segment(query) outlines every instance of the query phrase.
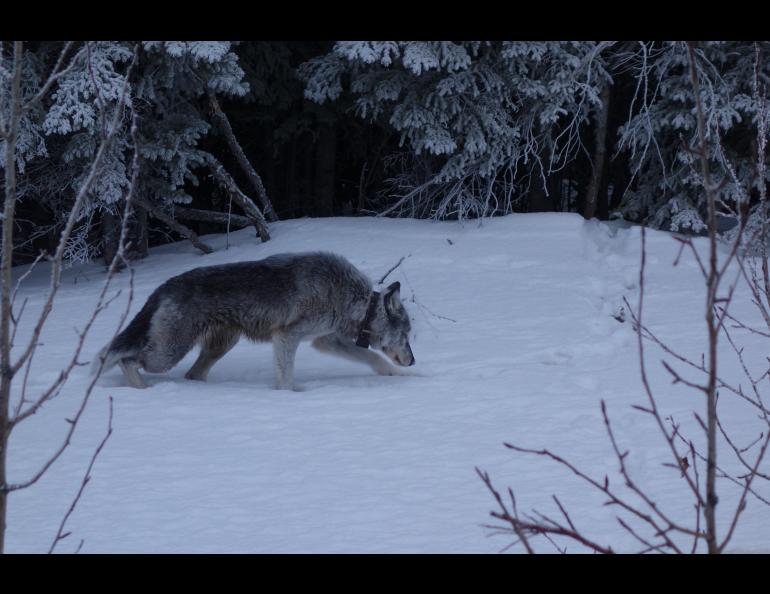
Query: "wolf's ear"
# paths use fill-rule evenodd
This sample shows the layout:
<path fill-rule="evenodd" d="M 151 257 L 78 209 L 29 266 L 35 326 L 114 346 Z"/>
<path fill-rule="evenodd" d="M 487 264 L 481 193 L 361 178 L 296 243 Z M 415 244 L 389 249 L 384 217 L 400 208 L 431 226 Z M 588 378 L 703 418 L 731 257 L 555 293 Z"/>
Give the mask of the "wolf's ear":
<path fill-rule="evenodd" d="M 396 314 L 398 310 L 398 306 L 400 297 L 400 282 L 396 281 L 387 287 L 384 292 L 383 299 L 387 314 Z"/>
<path fill-rule="evenodd" d="M 400 283 L 399 281 L 395 281 L 385 289 L 385 295 L 387 295 L 394 292 L 396 293 L 396 297 L 398 297 L 398 293 L 400 290 Z"/>

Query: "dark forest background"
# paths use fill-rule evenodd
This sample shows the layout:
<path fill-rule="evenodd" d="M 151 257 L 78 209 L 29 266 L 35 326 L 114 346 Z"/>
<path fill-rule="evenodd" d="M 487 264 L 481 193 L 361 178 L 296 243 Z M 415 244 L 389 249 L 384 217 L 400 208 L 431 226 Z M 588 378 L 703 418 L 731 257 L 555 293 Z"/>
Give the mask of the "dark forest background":
<path fill-rule="evenodd" d="M 19 264 L 56 245 L 66 213 L 116 109 L 122 122 L 67 248 L 69 262 L 110 260 L 115 250 L 135 148 L 142 158 L 130 229 L 131 257 L 142 258 L 150 246 L 186 238 L 205 250 L 199 235 L 252 225 L 264 241 L 273 221 L 301 217 L 384 215 L 459 220 L 521 212 L 564 211 L 602 219 L 617 218 L 686 233 L 704 232 L 705 208 L 692 150 L 695 134 L 695 101 L 689 80 L 686 42 L 465 42 L 461 41 L 371 42 L 295 41 L 189 42 L 27 42 L 21 84 L 26 97 L 46 91 L 35 109 L 25 112 L 16 149 L 19 184 L 15 258 Z M 697 51 L 708 131 L 714 141 L 709 157 L 722 175 L 718 189 L 722 229 L 728 229 L 743 215 L 757 226 L 764 220 L 754 197 L 739 213 L 740 181 L 756 192 L 761 182 L 756 171 L 755 121 L 770 71 L 765 59 L 769 42 L 699 42 Z M 12 43 L 4 42 L 0 67 L 0 105 L 6 110 L 11 83 Z M 41 87 L 61 59 L 61 74 L 47 90 Z M 138 137 L 129 132 L 133 117 L 138 124 Z"/>

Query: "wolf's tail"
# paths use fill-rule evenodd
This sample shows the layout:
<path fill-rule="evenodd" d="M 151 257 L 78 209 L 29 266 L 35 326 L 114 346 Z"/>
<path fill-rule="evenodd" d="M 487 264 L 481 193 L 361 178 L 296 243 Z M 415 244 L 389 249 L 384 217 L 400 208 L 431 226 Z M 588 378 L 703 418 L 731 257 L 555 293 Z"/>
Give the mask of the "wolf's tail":
<path fill-rule="evenodd" d="M 159 297 L 156 290 L 150 297 L 143 307 L 124 330 L 117 335 L 113 340 L 102 348 L 92 362 L 90 372 L 93 377 L 101 369 L 103 373 L 115 366 L 123 359 L 136 357 L 147 342 L 152 318 L 159 305 Z"/>
<path fill-rule="evenodd" d="M 113 367 L 121 360 L 126 357 L 136 354 L 135 351 L 117 350 L 113 348 L 114 340 L 103 347 L 91 363 L 90 374 L 92 376 L 96 375 L 99 371 L 101 366 L 101 372 L 104 373 Z"/>

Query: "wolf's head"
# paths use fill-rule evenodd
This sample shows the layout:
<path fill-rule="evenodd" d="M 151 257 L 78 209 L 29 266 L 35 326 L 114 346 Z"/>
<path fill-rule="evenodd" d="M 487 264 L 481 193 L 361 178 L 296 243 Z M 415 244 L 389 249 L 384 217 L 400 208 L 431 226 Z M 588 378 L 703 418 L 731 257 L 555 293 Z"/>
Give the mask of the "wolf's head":
<path fill-rule="evenodd" d="M 414 364 L 415 360 L 409 343 L 408 336 L 411 329 L 410 319 L 400 300 L 400 282 L 394 282 L 385 289 L 381 295 L 382 302 L 377 308 L 375 316 L 371 323 L 371 347 L 382 350 L 394 363 L 403 366 L 410 366 Z"/>

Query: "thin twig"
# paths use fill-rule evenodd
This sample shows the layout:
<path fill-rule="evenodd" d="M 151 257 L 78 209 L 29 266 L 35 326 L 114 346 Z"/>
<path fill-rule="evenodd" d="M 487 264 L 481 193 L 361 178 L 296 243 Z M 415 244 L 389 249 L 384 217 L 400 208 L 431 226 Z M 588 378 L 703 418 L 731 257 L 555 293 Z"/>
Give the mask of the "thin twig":
<path fill-rule="evenodd" d="M 397 269 L 404 260 L 407 257 L 411 257 L 411 253 L 406 256 L 402 256 L 395 265 L 390 268 L 383 276 L 378 282 L 378 285 L 382 285 L 387 277 L 396 269 Z"/>
<path fill-rule="evenodd" d="M 60 524 L 56 535 L 48 551 L 49 554 L 53 553 L 58 543 L 71 534 L 70 532 L 64 532 L 65 527 L 68 520 L 74 511 L 87 485 L 91 479 L 91 472 L 98 457 L 113 432 L 112 420 L 113 422 L 113 398 L 110 394 L 109 399 L 109 408 L 108 425 L 106 434 L 94 452 L 82 480 L 79 488 Z M 78 550 L 82 547 L 82 542 Z"/>

